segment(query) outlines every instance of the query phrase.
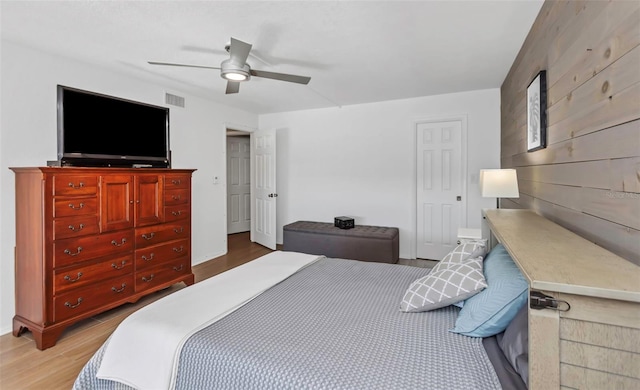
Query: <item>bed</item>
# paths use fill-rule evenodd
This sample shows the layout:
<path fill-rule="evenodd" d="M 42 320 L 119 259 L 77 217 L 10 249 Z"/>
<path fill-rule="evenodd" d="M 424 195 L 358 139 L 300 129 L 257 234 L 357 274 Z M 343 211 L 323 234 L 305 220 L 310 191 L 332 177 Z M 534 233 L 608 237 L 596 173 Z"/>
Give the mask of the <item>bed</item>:
<path fill-rule="evenodd" d="M 128 316 L 82 369 L 73 389 L 336 389 L 502 389 L 603 388 L 638 388 L 640 371 L 639 268 L 528 210 L 489 210 L 484 213 L 484 239 L 459 245 L 431 270 L 403 265 L 360 261 L 277 251 L 172 294 Z M 453 294 L 437 282 L 445 280 L 458 289 Z"/>
<path fill-rule="evenodd" d="M 430 275 L 431 269 L 394 264 L 378 263 L 277 251 L 172 294 L 134 313 L 124 321 L 84 367 L 75 382 L 74 389 L 127 389 L 131 388 L 224 389 L 481 389 L 527 388 L 505 359 L 495 338 L 470 337 L 452 332 L 461 309 L 452 305 L 415 313 L 400 310 L 401 302 L 411 284 Z M 205 312 L 217 304 L 212 302 L 216 296 L 224 296 L 223 302 L 237 301 L 183 322 L 190 312 Z M 242 296 L 232 297 L 223 291 L 230 286 Z M 505 387 L 504 383 L 517 383 L 516 387 Z M 282 272 L 275 276 L 269 274 L 275 269 Z M 112 369 L 102 370 L 109 363 Z"/>

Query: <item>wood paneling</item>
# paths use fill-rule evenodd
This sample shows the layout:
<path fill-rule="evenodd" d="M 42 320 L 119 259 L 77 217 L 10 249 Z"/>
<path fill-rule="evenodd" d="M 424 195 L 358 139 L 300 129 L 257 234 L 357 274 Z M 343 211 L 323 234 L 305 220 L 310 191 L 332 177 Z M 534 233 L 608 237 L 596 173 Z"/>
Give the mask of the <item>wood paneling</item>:
<path fill-rule="evenodd" d="M 501 89 L 501 167 L 517 168 L 522 197 L 503 201 L 502 208 L 529 208 L 636 264 L 640 264 L 640 120 L 640 1 L 554 1 L 546 0 Z M 540 70 L 546 70 L 548 79 L 548 111 L 547 148 L 529 154 L 526 144 L 526 87 Z"/>
<path fill-rule="evenodd" d="M 640 386 L 640 380 L 633 378 L 626 377 L 598 371 L 576 366 L 565 364 L 561 364 L 562 389 L 573 389 L 600 390 L 605 389 L 628 390 L 637 390 Z"/>
<path fill-rule="evenodd" d="M 563 318 L 560 324 L 560 339 L 565 340 L 572 341 L 599 346 L 640 354 L 640 330 L 632 328 L 609 325 Z"/>
<path fill-rule="evenodd" d="M 561 340 L 560 347 L 561 361 L 564 363 L 587 368 L 602 372 L 610 373 L 638 379 L 640 372 L 640 355 L 638 354 L 585 344 L 572 342 Z"/>

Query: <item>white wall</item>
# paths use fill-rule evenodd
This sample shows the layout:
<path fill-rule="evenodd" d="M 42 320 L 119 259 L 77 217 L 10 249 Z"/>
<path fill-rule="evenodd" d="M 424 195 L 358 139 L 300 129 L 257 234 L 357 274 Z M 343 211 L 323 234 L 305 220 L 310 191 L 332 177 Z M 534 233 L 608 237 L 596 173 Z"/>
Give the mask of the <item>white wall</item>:
<path fill-rule="evenodd" d="M 0 335 L 11 331 L 11 321 L 14 314 L 14 275 L 15 215 L 14 178 L 9 166 L 44 166 L 47 160 L 55 160 L 57 151 L 56 124 L 56 85 L 60 84 L 163 106 L 165 89 L 160 85 L 150 84 L 86 64 L 36 51 L 2 40 L 1 67 L 0 196 Z M 226 177 L 226 150 L 225 123 L 232 123 L 256 129 L 258 121 L 257 115 L 218 104 L 177 91 L 165 90 L 185 97 L 186 108 L 170 107 L 170 141 L 174 168 L 194 168 L 193 188 L 192 256 L 194 265 L 226 253 L 226 193 L 224 185 L 213 185 L 213 176 Z"/>
<path fill-rule="evenodd" d="M 400 231 L 400 258 L 415 258 L 415 227 L 416 195 L 415 178 L 416 170 L 415 123 L 419 120 L 463 116 L 467 117 L 467 194 L 461 194 L 467 198 L 467 227 L 479 228 L 481 209 L 494 207 L 496 200 L 481 198 L 477 183 L 479 170 L 483 168 L 498 168 L 500 151 L 500 90 L 492 89 L 352 106 L 263 115 L 259 119 L 259 128 L 264 129 L 277 129 L 277 210 L 278 242 L 282 244 L 282 226 L 298 220 L 333 222 L 335 216 L 345 215 L 354 217 L 356 224 L 390 226 L 398 227 Z"/>

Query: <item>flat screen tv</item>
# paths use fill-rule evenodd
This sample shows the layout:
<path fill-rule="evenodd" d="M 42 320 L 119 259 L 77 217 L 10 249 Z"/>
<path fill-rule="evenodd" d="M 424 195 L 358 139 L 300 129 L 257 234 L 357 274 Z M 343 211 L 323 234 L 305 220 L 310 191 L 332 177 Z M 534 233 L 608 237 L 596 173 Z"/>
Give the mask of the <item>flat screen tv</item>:
<path fill-rule="evenodd" d="M 62 166 L 112 167 L 170 167 L 169 128 L 169 109 L 167 108 L 59 85 L 57 85 L 57 125 L 58 159 Z"/>

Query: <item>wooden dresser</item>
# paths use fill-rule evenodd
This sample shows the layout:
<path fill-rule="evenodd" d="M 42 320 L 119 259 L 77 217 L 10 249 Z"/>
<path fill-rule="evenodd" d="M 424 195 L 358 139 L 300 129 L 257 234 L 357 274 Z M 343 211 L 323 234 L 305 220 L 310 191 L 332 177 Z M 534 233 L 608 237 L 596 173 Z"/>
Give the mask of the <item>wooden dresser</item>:
<path fill-rule="evenodd" d="M 484 210 L 483 237 L 502 243 L 529 283 L 530 294 L 542 293 L 550 307 L 540 308 L 540 301 L 530 297 L 529 320 L 529 389 L 640 389 L 640 267 L 579 236 L 530 210 Z"/>
<path fill-rule="evenodd" d="M 194 170 L 176 169 L 80 168 L 62 167 L 32 167 L 26 168 L 14 168 L 16 188 L 16 228 L 15 273 L 16 314 L 13 320 L 13 336 L 19 336 L 26 328 L 32 332 L 37 348 L 42 350 L 53 346 L 65 328 L 78 321 L 128 302 L 134 302 L 145 295 L 180 282 L 191 285 L 194 281 L 191 265 L 191 177 Z"/>

